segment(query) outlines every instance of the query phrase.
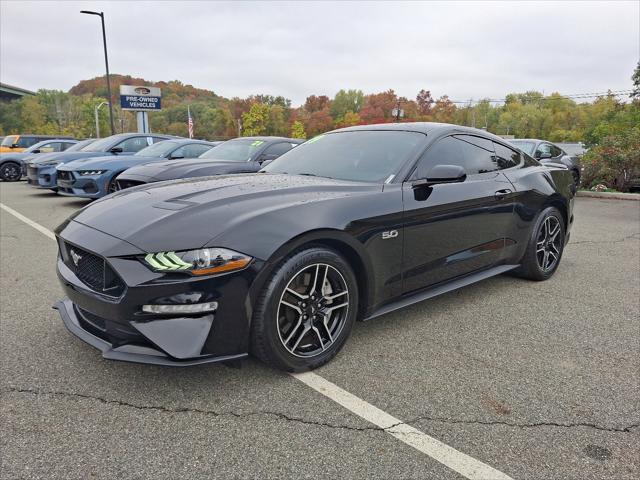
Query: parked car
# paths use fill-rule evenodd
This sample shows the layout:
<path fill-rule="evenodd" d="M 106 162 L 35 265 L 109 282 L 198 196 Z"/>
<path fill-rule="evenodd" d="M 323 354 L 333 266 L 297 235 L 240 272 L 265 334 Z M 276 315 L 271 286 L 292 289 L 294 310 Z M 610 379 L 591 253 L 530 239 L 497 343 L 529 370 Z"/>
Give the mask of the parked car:
<path fill-rule="evenodd" d="M 300 144 L 304 140 L 281 137 L 260 136 L 262 137 L 242 137 L 227 141 L 203 154 L 196 160 L 171 160 L 138 166 L 127 170 L 116 178 L 118 188 L 123 189 L 142 184 L 166 180 L 225 174 L 257 172 L 265 162 L 274 160 L 283 154 Z"/>
<path fill-rule="evenodd" d="M 113 192 L 117 190 L 116 177 L 127 169 L 140 164 L 157 162 L 169 159 L 180 159 L 197 157 L 215 146 L 212 142 L 184 139 L 171 139 L 149 146 L 132 155 L 123 155 L 85 158 L 57 166 L 57 179 L 58 193 L 62 195 L 96 199 Z"/>
<path fill-rule="evenodd" d="M 70 147 L 79 142 L 69 139 L 57 139 L 53 140 L 45 140 L 37 143 L 26 149 L 21 152 L 0 153 L 0 180 L 7 181 L 19 181 L 22 176 L 26 174 L 26 161 L 33 159 L 35 155 L 43 153 L 49 153 L 66 151 Z"/>
<path fill-rule="evenodd" d="M 553 143 L 537 139 L 514 139 L 508 141 L 512 144 L 516 146 L 529 155 L 543 163 L 558 163 L 566 166 L 572 174 L 576 185 L 580 185 L 581 169 L 580 160 L 578 156 L 570 156 L 562 149 Z"/>
<path fill-rule="evenodd" d="M 62 152 L 55 155 L 49 155 L 45 158 L 40 158 L 30 161 L 27 167 L 28 183 L 36 187 L 57 190 L 57 166 L 66 163 L 83 158 L 110 155 L 131 155 L 154 143 L 171 138 L 176 138 L 167 135 L 128 133 L 115 135 L 96 140 L 80 150 L 71 152 Z"/>
<path fill-rule="evenodd" d="M 10 152 L 15 153 L 21 152 L 37 143 L 38 143 L 44 140 L 61 139 L 73 140 L 73 137 L 61 136 L 39 135 L 25 134 L 20 135 L 11 135 L 4 137 L 0 145 L 0 153 L 6 153 Z"/>
<path fill-rule="evenodd" d="M 547 280 L 557 269 L 572 226 L 575 185 L 569 171 L 561 166 L 543 165 L 492 134 L 472 128 L 432 123 L 405 123 L 351 127 L 320 135 L 265 166 L 262 173 L 201 178 L 147 185 L 115 193 L 79 211 L 56 229 L 60 251 L 56 269 L 67 297 L 56 304 L 65 326 L 77 337 L 99 349 L 105 358 L 145 363 L 181 366 L 240 359 L 251 353 L 274 367 L 294 372 L 315 368 L 331 360 L 345 343 L 355 320 L 372 318 L 510 270 L 532 280 Z M 512 285 L 519 295 L 528 295 L 524 284 Z"/>

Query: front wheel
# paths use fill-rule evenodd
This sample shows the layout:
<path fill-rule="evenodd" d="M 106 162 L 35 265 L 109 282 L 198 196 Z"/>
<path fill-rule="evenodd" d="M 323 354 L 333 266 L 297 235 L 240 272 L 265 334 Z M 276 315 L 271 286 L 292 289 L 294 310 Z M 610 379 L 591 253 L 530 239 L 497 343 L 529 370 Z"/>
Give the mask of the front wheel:
<path fill-rule="evenodd" d="M 20 165 L 14 162 L 7 161 L 0 166 L 0 177 L 3 181 L 12 182 L 19 181 L 22 175 L 22 171 Z"/>
<path fill-rule="evenodd" d="M 357 314 L 358 292 L 355 276 L 350 266 L 337 252 L 321 247 L 315 247 L 295 252 L 284 260 L 272 275 L 259 298 L 254 311 L 252 327 L 252 353 L 266 363 L 280 369 L 293 372 L 314 369 L 326 363 L 334 357 L 343 346 L 350 333 Z"/>
<path fill-rule="evenodd" d="M 537 219 L 531 235 L 527 249 L 523 257 L 518 273 L 525 278 L 539 281 L 546 280 L 552 276 L 558 268 L 564 247 L 565 231 L 565 227 L 563 217 L 559 210 L 554 207 L 548 207 L 540 213 Z"/>

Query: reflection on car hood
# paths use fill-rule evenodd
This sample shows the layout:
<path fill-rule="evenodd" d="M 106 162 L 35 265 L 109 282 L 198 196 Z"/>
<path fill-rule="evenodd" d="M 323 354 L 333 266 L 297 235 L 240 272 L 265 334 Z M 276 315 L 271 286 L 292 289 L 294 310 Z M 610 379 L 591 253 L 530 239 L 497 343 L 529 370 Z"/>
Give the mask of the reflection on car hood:
<path fill-rule="evenodd" d="M 212 175 L 216 167 L 232 166 L 241 164 L 244 162 L 237 162 L 218 160 L 212 160 L 196 158 L 192 159 L 168 160 L 140 165 L 127 171 L 128 174 L 143 176 L 159 180 L 169 180 L 174 179 L 187 178 L 190 172 L 204 168 L 212 167 Z"/>
<path fill-rule="evenodd" d="M 67 152 L 51 153 L 42 155 L 38 155 L 37 158 L 29 163 L 36 165 L 49 161 L 55 160 L 61 163 L 67 163 L 78 159 L 92 157 L 100 156 L 105 154 L 105 152 L 85 152 L 80 151 L 76 152 Z"/>
<path fill-rule="evenodd" d="M 268 174 L 249 174 L 210 177 L 155 183 L 124 190 L 97 201 L 76 213 L 73 220 L 128 242 L 147 252 L 200 248 L 222 233 L 254 218 L 313 203 L 348 196 L 380 192 L 380 186 L 315 177 Z"/>
<path fill-rule="evenodd" d="M 165 160 L 161 157 L 147 157 L 132 155 L 107 155 L 109 156 L 104 156 L 85 158 L 73 161 L 66 164 L 58 170 L 79 170 L 96 169 L 117 170 L 121 168 L 126 168 L 148 162 Z"/>

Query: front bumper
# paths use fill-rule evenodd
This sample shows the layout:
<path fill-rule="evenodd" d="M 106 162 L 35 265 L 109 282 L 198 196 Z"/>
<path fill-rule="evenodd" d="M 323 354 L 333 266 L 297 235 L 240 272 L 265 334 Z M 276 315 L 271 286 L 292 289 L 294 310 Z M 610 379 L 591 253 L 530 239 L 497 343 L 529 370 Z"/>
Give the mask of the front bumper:
<path fill-rule="evenodd" d="M 57 263 L 58 276 L 67 297 L 56 305 L 64 323 L 71 333 L 102 351 L 105 358 L 135 362 L 178 366 L 232 360 L 247 356 L 249 345 L 250 320 L 252 315 L 251 286 L 263 262 L 255 262 L 244 270 L 215 277 L 193 277 L 186 274 L 163 274 L 151 271 L 134 256 L 144 253 L 126 242 L 75 222 L 71 221 L 57 234 L 61 253 Z M 117 274 L 119 288 L 115 290 L 101 289 L 82 280 L 82 273 L 73 264 L 66 248 L 76 248 L 81 255 L 93 256 L 104 262 L 104 269 Z M 191 302 L 218 302 L 217 311 L 190 315 L 159 315 L 142 312 L 142 305 L 183 304 Z"/>
<path fill-rule="evenodd" d="M 79 176 L 72 171 L 66 170 L 58 170 L 57 179 L 58 194 L 66 196 L 72 196 L 96 199 L 106 195 L 107 191 L 109 179 L 109 175 Z"/>
<path fill-rule="evenodd" d="M 40 167 L 29 165 L 27 167 L 27 182 L 28 184 L 38 188 L 55 189 L 57 188 L 56 184 L 57 178 L 55 166 L 46 166 Z"/>
<path fill-rule="evenodd" d="M 59 313 L 65 326 L 69 332 L 90 345 L 100 350 L 105 359 L 147 364 L 151 364 L 167 366 L 189 366 L 242 359 L 249 355 L 245 354 L 197 358 L 189 360 L 175 360 L 159 349 L 135 344 L 114 345 L 102 337 L 99 333 L 95 333 L 98 328 L 92 333 L 91 328 L 80 323 L 85 320 L 69 298 L 64 298 L 56 303 L 54 307 Z"/>

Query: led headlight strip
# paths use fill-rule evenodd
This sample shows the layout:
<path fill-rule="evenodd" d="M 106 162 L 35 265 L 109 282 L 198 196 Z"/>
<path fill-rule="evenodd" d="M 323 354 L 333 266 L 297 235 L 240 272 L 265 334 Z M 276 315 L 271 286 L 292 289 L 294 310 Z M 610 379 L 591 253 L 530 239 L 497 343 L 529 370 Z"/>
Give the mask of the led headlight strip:
<path fill-rule="evenodd" d="M 152 253 L 147 254 L 144 258 L 147 265 L 151 267 L 154 271 L 163 272 L 182 272 L 189 273 L 193 275 L 208 275 L 229 272 L 242 269 L 251 263 L 252 257 L 228 249 L 220 248 L 204 248 L 202 249 L 178 252 L 171 251 Z"/>

